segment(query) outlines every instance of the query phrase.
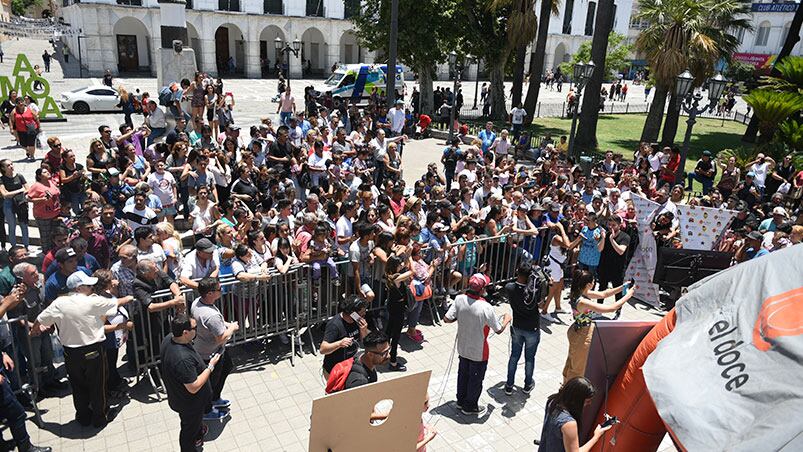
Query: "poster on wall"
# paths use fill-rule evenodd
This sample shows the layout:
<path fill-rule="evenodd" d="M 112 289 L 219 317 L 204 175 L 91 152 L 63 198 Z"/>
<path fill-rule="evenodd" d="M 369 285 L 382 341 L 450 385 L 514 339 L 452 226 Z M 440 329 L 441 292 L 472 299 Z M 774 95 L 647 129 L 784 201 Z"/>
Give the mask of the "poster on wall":
<path fill-rule="evenodd" d="M 737 213 L 735 211 L 718 208 L 703 207 L 699 206 L 677 205 L 678 218 L 680 226 L 682 245 L 684 249 L 701 250 L 711 250 Z"/>
<path fill-rule="evenodd" d="M 636 218 L 639 236 L 639 243 L 625 273 L 625 280 L 633 279 L 635 283 L 635 289 L 634 298 L 656 307 L 660 305 L 658 285 L 652 282 L 655 271 L 657 258 L 656 242 L 650 226 L 650 221 L 660 205 L 646 198 L 634 194 L 631 196 L 636 212 Z"/>

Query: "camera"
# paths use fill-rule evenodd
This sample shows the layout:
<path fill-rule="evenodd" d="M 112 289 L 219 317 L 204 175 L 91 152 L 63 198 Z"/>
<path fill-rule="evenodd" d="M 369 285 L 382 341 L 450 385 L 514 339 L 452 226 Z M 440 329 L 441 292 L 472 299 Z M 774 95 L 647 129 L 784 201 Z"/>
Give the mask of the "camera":
<path fill-rule="evenodd" d="M 172 43 L 173 48 L 176 53 L 181 53 L 183 49 L 183 42 L 180 40 L 173 40 Z"/>

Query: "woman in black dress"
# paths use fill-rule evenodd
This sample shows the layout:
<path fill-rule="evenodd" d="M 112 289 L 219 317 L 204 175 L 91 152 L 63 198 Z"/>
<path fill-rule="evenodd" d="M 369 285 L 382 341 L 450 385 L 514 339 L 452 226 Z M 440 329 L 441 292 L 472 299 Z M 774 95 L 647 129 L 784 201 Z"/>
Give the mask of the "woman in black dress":
<path fill-rule="evenodd" d="M 387 308 L 389 313 L 389 317 L 386 332 L 391 341 L 389 369 L 395 371 L 405 371 L 406 367 L 397 361 L 397 353 L 399 340 L 404 323 L 405 313 L 407 309 L 408 301 L 407 285 L 413 277 L 413 272 L 406 268 L 404 259 L 392 254 L 388 259 L 385 272 L 385 279 L 387 298 Z"/>

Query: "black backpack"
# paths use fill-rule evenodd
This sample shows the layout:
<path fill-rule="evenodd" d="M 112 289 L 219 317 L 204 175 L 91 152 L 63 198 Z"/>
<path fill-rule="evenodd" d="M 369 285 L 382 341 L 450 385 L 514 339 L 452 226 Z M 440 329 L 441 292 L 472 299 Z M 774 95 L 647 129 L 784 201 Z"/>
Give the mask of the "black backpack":
<path fill-rule="evenodd" d="M 545 301 L 549 290 L 550 283 L 550 279 L 543 267 L 534 264 L 532 267 L 526 288 L 526 299 L 531 302 L 534 301 L 539 305 Z"/>

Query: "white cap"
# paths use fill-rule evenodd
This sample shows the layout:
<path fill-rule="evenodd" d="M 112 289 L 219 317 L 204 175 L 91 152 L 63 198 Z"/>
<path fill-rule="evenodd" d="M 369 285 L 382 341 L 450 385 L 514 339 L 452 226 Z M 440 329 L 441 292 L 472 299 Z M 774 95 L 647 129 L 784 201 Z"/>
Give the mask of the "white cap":
<path fill-rule="evenodd" d="M 81 286 L 92 286 L 99 282 L 97 278 L 88 276 L 85 272 L 78 270 L 80 271 L 76 271 L 67 278 L 66 284 L 69 289 L 75 289 Z"/>
<path fill-rule="evenodd" d="M 787 217 L 787 213 L 785 209 L 784 208 L 780 206 L 776 206 L 772 211 L 772 215 L 781 215 L 785 217 Z"/>

